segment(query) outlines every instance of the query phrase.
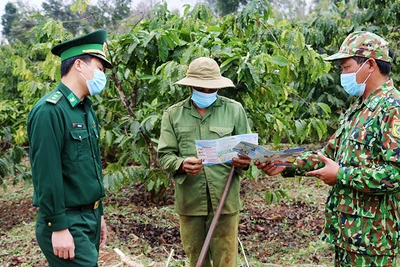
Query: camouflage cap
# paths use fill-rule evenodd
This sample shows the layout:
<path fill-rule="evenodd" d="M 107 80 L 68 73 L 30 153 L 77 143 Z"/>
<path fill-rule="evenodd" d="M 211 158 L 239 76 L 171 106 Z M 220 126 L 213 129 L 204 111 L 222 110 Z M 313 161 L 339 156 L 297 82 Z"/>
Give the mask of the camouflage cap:
<path fill-rule="evenodd" d="M 366 31 L 356 31 L 347 36 L 340 48 L 339 52 L 324 59 L 325 61 L 331 61 L 356 56 L 368 58 L 372 58 L 388 62 L 391 62 L 391 58 L 389 55 L 389 47 L 388 42 L 379 36 L 373 33 Z"/>

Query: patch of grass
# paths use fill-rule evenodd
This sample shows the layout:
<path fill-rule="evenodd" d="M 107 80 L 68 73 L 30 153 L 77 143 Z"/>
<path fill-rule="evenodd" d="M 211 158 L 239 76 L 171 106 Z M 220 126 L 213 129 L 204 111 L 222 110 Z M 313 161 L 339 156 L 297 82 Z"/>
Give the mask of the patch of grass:
<path fill-rule="evenodd" d="M 19 225 L 18 227 L 14 227 L 6 233 L 1 233 L 0 244 L 0 266 L 9 266 L 10 262 L 16 264 L 10 266 L 45 266 L 45 260 L 36 241 L 35 235 L 33 229 L 35 229 L 35 222 L 30 222 L 30 223 Z"/>

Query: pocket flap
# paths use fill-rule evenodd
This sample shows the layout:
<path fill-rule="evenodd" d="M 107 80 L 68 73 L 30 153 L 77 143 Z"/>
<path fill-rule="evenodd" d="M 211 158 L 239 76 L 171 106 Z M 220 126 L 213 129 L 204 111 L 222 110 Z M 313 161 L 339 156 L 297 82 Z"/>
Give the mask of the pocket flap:
<path fill-rule="evenodd" d="M 337 209 L 340 212 L 347 214 L 355 215 L 360 217 L 375 218 L 376 213 L 380 203 L 381 199 L 379 196 L 369 195 L 363 194 L 359 194 L 355 197 L 350 197 L 349 195 L 345 195 L 339 194 L 339 201 Z"/>
<path fill-rule="evenodd" d="M 351 132 L 348 138 L 349 139 L 356 142 L 364 144 L 369 145 L 375 141 L 376 137 L 374 132 L 363 129 L 361 129 L 357 127 L 355 127 Z"/>
<path fill-rule="evenodd" d="M 87 138 L 88 138 L 89 135 L 87 131 L 85 130 L 72 130 L 74 131 L 70 131 L 70 133 L 73 139 L 77 140 L 82 141 Z"/>
<path fill-rule="evenodd" d="M 192 133 L 196 130 L 195 126 L 179 126 L 175 128 L 175 131 L 179 133 Z"/>
<path fill-rule="evenodd" d="M 233 130 L 233 126 L 229 127 L 218 127 L 212 126 L 211 128 L 210 126 L 210 131 L 215 133 L 219 135 L 221 137 L 226 136 L 231 134 Z"/>

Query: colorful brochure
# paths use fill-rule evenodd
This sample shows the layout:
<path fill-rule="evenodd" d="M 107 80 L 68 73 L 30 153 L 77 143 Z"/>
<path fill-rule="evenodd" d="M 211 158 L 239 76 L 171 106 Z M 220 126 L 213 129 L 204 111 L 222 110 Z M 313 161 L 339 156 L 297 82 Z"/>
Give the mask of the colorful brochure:
<path fill-rule="evenodd" d="M 242 141 L 245 141 L 250 144 L 258 144 L 258 134 L 244 134 L 238 135 L 230 136 L 218 139 L 208 140 L 195 140 L 196 147 L 198 159 L 202 159 L 203 165 L 209 165 L 216 164 L 227 163 L 231 162 L 233 157 L 238 157 L 237 152 L 232 150 L 236 145 Z"/>
<path fill-rule="evenodd" d="M 277 151 L 273 151 L 269 150 L 262 146 L 253 143 L 242 141 L 236 145 L 232 150 L 245 155 L 254 160 L 258 160 L 261 162 L 282 162 L 275 165 L 284 166 L 290 165 L 290 162 L 294 162 L 297 156 L 301 155 L 305 148 L 300 148 L 302 147 L 290 149 Z"/>

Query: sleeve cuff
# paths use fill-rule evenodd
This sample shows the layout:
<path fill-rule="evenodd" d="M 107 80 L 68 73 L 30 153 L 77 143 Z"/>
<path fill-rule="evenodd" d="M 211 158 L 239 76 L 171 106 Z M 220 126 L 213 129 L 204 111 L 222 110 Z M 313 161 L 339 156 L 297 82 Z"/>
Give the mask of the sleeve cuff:
<path fill-rule="evenodd" d="M 58 215 L 46 217 L 44 219 L 45 222 L 47 227 L 52 231 L 59 231 L 61 230 L 68 229 L 69 225 L 68 224 L 68 220 L 66 214 L 67 213 L 63 213 Z"/>
<path fill-rule="evenodd" d="M 173 174 L 174 172 L 174 174 L 178 171 L 184 160 L 183 158 L 178 158 L 175 163 Z"/>
<path fill-rule="evenodd" d="M 285 177 L 295 177 L 295 169 L 291 167 L 287 167 L 286 170 L 281 173 L 282 176 Z"/>
<path fill-rule="evenodd" d="M 350 168 L 344 167 L 340 167 L 338 172 L 337 177 L 338 184 L 348 186 L 348 181 L 349 181 L 348 177 L 350 177 L 352 173 L 352 169 Z"/>

